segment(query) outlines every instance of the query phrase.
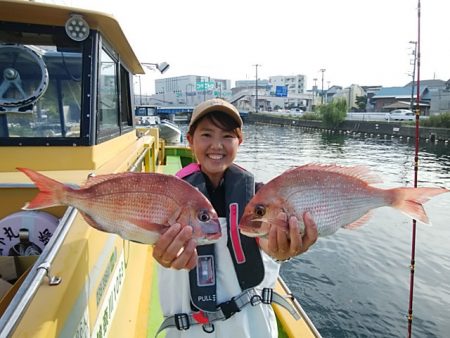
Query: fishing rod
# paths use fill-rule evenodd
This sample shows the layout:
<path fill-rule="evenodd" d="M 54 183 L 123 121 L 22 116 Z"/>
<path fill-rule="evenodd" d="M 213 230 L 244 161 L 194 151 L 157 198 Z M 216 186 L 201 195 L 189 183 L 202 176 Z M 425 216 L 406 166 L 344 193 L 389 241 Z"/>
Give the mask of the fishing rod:
<path fill-rule="evenodd" d="M 417 17 L 417 41 L 416 56 L 415 54 L 417 65 L 416 69 L 417 71 L 417 75 L 415 117 L 415 145 L 414 168 L 414 187 L 417 188 L 418 176 L 419 145 L 419 136 L 420 138 L 419 129 L 420 107 L 420 69 L 421 59 L 420 44 L 421 46 L 420 35 L 421 1 L 418 0 Z M 413 308 L 414 283 L 415 263 L 416 234 L 416 220 L 413 218 L 412 225 L 412 240 L 411 251 L 410 274 L 410 284 L 408 317 L 408 338 L 411 338 L 412 332 Z"/>

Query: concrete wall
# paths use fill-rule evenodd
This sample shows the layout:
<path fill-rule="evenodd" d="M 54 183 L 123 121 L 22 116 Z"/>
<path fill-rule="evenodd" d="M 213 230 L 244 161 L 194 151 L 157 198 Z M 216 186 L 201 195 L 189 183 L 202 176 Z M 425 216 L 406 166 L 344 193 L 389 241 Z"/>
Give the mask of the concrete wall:
<path fill-rule="evenodd" d="M 415 126 L 405 125 L 399 122 L 383 122 L 361 121 L 345 121 L 337 128 L 328 128 L 323 125 L 321 121 L 315 121 L 296 119 L 294 118 L 273 116 L 264 114 L 250 114 L 247 118 L 247 123 L 257 123 L 303 127 L 327 130 L 333 129 L 349 133 L 363 133 L 372 134 L 375 136 L 379 135 L 381 137 L 386 135 L 390 136 L 407 137 L 415 138 Z M 448 142 L 450 139 L 450 129 L 442 128 L 437 128 L 419 127 L 420 139 L 428 139 L 432 141 L 441 141 Z"/>

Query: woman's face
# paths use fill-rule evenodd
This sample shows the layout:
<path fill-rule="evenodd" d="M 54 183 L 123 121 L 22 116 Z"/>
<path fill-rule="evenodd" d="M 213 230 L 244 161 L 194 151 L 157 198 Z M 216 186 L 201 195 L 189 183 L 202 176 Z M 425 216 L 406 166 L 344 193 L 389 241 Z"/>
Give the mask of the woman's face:
<path fill-rule="evenodd" d="M 202 170 L 209 178 L 214 185 L 217 187 L 225 171 L 233 162 L 236 157 L 238 148 L 240 143 L 239 139 L 233 131 L 225 131 L 212 123 L 210 119 L 204 117 L 198 124 L 193 135 L 189 134 L 188 133 L 187 138 L 194 153 L 198 161 L 201 165 Z"/>

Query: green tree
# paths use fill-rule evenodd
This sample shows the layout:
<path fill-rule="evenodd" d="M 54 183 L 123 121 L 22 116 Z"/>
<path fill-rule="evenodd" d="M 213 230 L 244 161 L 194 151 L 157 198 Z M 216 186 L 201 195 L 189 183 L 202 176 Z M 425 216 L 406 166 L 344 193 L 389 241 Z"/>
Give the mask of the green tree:
<path fill-rule="evenodd" d="M 340 99 L 327 104 L 322 105 L 319 107 L 319 111 L 322 117 L 322 120 L 327 127 L 336 127 L 346 119 L 347 111 L 347 105 L 345 99 Z"/>
<path fill-rule="evenodd" d="M 358 111 L 364 111 L 366 110 L 367 96 L 365 95 L 363 96 L 356 96 L 355 102 L 358 108 Z"/>
<path fill-rule="evenodd" d="M 420 120 L 420 124 L 423 126 L 427 127 L 448 128 L 450 128 L 450 112 L 445 112 L 447 113 L 442 113 L 437 115 L 433 115 L 428 118 L 429 119 Z"/>

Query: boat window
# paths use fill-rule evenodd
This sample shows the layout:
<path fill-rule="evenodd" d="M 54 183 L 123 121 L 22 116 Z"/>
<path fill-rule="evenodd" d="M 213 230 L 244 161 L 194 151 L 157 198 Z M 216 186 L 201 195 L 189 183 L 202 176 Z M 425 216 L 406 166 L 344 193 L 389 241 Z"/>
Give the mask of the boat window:
<path fill-rule="evenodd" d="M 129 72 L 121 64 L 120 69 L 120 81 L 121 85 L 120 88 L 121 93 L 120 97 L 121 101 L 121 123 L 122 127 L 131 126 L 133 125 L 132 117 L 131 94 L 130 82 Z"/>
<path fill-rule="evenodd" d="M 82 61 L 82 45 L 66 38 L 62 30 L 54 30 L 50 32 L 37 32 L 22 30 L 2 24 L 0 36 L 0 69 L 3 75 L 0 79 L 0 138 L 14 139 L 19 138 L 43 138 L 80 137 L 81 87 Z"/>
<path fill-rule="evenodd" d="M 99 131 L 108 131 L 108 134 L 113 129 L 118 129 L 119 125 L 119 119 L 118 121 L 119 113 L 118 94 L 117 71 L 117 62 L 107 53 L 105 49 L 102 49 L 100 54 L 99 75 L 98 101 L 99 123 Z"/>

